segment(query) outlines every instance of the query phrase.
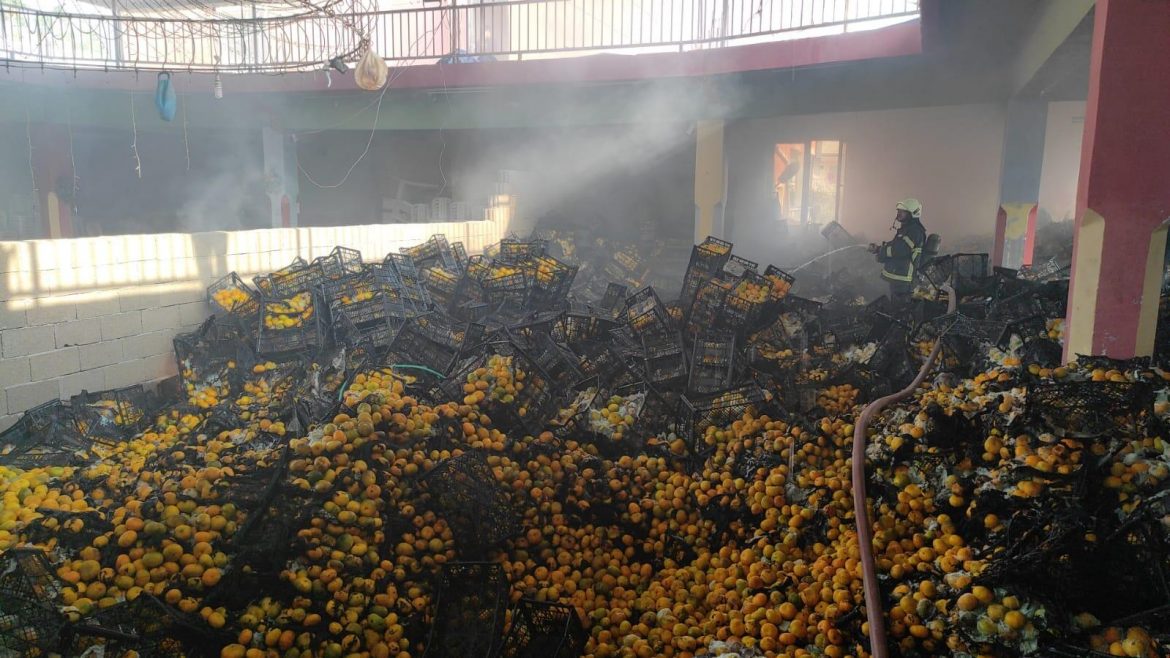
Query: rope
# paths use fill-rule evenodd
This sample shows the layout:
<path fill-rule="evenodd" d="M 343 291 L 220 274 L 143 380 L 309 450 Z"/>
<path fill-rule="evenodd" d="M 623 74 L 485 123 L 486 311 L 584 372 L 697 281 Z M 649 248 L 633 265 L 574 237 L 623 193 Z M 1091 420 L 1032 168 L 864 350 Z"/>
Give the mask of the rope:
<path fill-rule="evenodd" d="M 874 401 L 864 408 L 854 429 L 851 472 L 854 504 L 855 522 L 862 570 L 866 612 L 868 622 L 871 653 L 873 658 L 888 658 L 889 650 L 873 550 L 872 525 L 869 520 L 866 497 L 865 451 L 868 427 L 874 418 L 888 405 L 908 397 L 920 386 L 934 365 L 942 349 L 942 336 L 940 334 L 930 355 L 913 381 L 902 390 Z M 955 313 L 957 297 L 951 285 L 947 284 L 942 287 L 948 294 L 948 313 Z"/>

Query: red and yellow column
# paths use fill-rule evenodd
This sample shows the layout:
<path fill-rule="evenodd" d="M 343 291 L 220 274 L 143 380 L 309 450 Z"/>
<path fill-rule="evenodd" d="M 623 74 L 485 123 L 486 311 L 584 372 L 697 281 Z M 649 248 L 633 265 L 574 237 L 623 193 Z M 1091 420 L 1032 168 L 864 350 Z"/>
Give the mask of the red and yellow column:
<path fill-rule="evenodd" d="M 1139 0 L 1098 0 L 1095 13 L 1089 88 L 1078 191 L 1077 218 L 1070 294 L 1066 356 L 1088 354 L 1124 358 L 1152 354 L 1166 242 L 1166 222 L 1170 217 L 1170 134 L 1165 129 L 1166 110 L 1170 103 L 1170 2 Z"/>
<path fill-rule="evenodd" d="M 724 204 L 726 193 L 726 173 L 724 155 L 724 120 L 707 120 L 697 122 L 695 131 L 696 139 L 695 186 L 694 192 L 695 214 L 695 230 L 694 239 L 696 243 L 711 235 L 720 237 L 724 229 Z"/>
<path fill-rule="evenodd" d="M 74 178 L 68 133 L 65 126 L 41 123 L 29 125 L 29 137 L 31 145 L 31 165 L 33 173 L 33 181 L 43 224 L 43 236 L 52 239 L 74 236 L 72 221 Z"/>

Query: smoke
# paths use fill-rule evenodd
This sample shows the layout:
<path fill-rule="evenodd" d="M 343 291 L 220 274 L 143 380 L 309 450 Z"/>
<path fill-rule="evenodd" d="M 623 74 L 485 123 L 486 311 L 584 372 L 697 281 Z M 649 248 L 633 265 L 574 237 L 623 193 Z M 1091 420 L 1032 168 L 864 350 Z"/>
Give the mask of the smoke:
<path fill-rule="evenodd" d="M 184 187 L 186 198 L 176 212 L 177 222 L 183 232 L 201 232 L 246 229 L 263 225 L 262 212 L 267 203 L 265 175 L 260 164 L 226 156 L 221 156 L 212 161 L 206 171 Z"/>
<path fill-rule="evenodd" d="M 497 173 L 503 169 L 525 172 L 517 185 L 502 188 L 519 193 L 519 221 L 510 228 L 521 234 L 531 229 L 540 218 L 590 227 L 608 237 L 621 237 L 637 231 L 642 224 L 686 229 L 680 232 L 689 239 L 693 225 L 694 127 L 696 118 L 718 116 L 739 104 L 742 94 L 730 83 L 722 84 L 716 102 L 709 102 L 700 94 L 670 85 L 630 85 L 618 103 L 611 97 L 573 107 L 571 116 L 549 118 L 574 127 L 554 126 L 528 130 L 506 131 L 508 137 L 483 142 L 466 159 L 452 155 L 453 162 L 444 165 L 456 182 L 456 194 L 484 200 L 496 191 Z"/>

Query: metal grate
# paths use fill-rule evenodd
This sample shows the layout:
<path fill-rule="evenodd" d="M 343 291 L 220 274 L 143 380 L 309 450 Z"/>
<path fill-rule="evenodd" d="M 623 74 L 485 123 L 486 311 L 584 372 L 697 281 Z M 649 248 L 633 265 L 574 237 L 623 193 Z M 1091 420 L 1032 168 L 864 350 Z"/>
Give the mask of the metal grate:
<path fill-rule="evenodd" d="M 118 13 L 102 5 L 67 1 L 51 12 L 23 7 L 12 0 L 0 1 L 0 59 L 9 65 L 98 70 L 178 70 L 216 72 L 267 72 L 319 70 L 333 58 L 354 62 L 367 42 L 389 62 L 447 63 L 549 56 L 554 53 L 623 52 L 677 52 L 782 40 L 812 32 L 819 35 L 883 26 L 918 16 L 920 0 L 726 0 L 721 4 L 696 0 L 519 0 L 388 9 L 379 0 L 340 0 L 318 4 L 302 0 L 285 4 L 250 2 L 222 5 L 161 0 L 148 3 L 118 3 Z"/>

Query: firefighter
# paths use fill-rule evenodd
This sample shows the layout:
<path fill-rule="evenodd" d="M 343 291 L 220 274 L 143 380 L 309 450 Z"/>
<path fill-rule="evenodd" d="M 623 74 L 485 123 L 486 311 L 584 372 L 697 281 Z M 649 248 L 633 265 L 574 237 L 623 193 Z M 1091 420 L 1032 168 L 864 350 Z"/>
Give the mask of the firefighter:
<path fill-rule="evenodd" d="M 891 301 L 904 302 L 909 300 L 916 272 L 927 238 L 926 232 L 921 220 L 922 205 L 917 199 L 907 198 L 897 204 L 895 222 L 896 233 L 893 239 L 880 245 L 870 244 L 870 251 L 876 255 L 877 261 L 883 265 L 882 278 L 888 282 Z"/>

